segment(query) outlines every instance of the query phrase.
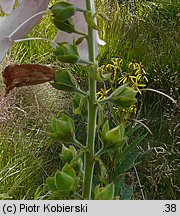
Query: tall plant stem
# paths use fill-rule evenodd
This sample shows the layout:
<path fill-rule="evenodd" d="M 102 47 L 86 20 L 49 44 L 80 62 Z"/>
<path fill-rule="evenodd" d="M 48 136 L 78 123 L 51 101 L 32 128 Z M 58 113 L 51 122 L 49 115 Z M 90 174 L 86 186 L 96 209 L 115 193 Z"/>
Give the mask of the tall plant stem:
<path fill-rule="evenodd" d="M 95 142 L 96 122 L 97 111 L 96 98 L 96 81 L 92 78 L 91 78 L 89 74 L 89 91 L 88 110 L 88 118 L 87 145 L 87 151 L 85 154 L 85 162 L 84 166 L 85 169 L 83 191 L 83 198 L 86 199 L 91 199 L 92 183 L 93 174 L 94 170 L 94 148 Z M 88 27 L 88 41 L 89 55 L 89 59 L 91 62 L 95 62 L 94 51 L 94 40 L 93 29 L 90 27 Z M 86 6 L 87 10 L 91 11 L 91 4 L 90 0 L 86 0 Z M 91 66 L 89 69 L 89 73 L 91 73 L 91 70 L 94 70 L 94 67 Z"/>

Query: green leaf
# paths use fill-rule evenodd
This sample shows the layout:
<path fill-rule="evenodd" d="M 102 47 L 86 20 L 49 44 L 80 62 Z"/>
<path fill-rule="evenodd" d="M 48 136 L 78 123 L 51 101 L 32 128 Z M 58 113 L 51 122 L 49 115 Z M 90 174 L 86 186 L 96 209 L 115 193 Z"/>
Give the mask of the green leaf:
<path fill-rule="evenodd" d="M 126 178 L 125 180 L 125 175 L 121 175 L 121 177 L 120 175 L 118 181 L 116 181 L 115 188 L 115 194 L 116 196 L 120 196 L 120 199 L 123 200 L 131 200 L 133 193 L 133 186 L 131 185 L 126 184 L 125 182 Z"/>
<path fill-rule="evenodd" d="M 129 137 L 133 135 L 136 131 L 142 127 L 142 125 L 138 124 L 133 127 L 129 128 L 128 129 L 126 133 L 127 136 Z"/>
<path fill-rule="evenodd" d="M 91 11 L 88 11 L 84 13 L 84 16 L 87 23 L 90 27 L 96 30 L 100 30 L 99 29 L 97 25 L 94 21 L 94 19 Z"/>
<path fill-rule="evenodd" d="M 135 150 L 129 154 L 127 156 L 121 163 L 119 163 L 117 167 L 116 167 L 114 172 L 112 176 L 113 179 L 117 176 L 128 171 L 128 170 L 132 168 L 133 164 L 138 157 L 139 156 L 139 152 L 137 149 Z"/>
<path fill-rule="evenodd" d="M 122 200 L 131 200 L 133 193 L 133 186 L 131 185 L 127 185 L 129 184 L 124 183 L 121 188 L 120 192 L 120 196 Z"/>
<path fill-rule="evenodd" d="M 125 182 L 125 175 L 120 175 L 116 181 L 115 182 L 115 194 L 116 196 L 120 196 L 121 192 L 121 188 Z"/>
<path fill-rule="evenodd" d="M 118 154 L 117 153 L 116 162 L 118 164 L 126 158 L 128 154 L 129 154 L 135 150 L 137 146 L 138 145 L 140 144 L 142 140 L 144 140 L 148 133 L 145 134 L 141 136 L 126 147 L 123 151 Z"/>

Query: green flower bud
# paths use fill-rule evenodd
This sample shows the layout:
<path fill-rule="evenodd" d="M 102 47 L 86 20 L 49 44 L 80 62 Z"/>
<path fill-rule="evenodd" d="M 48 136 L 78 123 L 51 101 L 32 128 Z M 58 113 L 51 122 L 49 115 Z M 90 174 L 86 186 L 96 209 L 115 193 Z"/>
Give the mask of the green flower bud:
<path fill-rule="evenodd" d="M 73 177 L 66 173 L 62 171 L 57 171 L 54 178 L 55 178 L 55 184 L 58 190 L 66 191 L 70 191 L 71 187 L 73 184 L 75 179 Z"/>
<path fill-rule="evenodd" d="M 70 163 L 77 153 L 75 148 L 72 146 L 71 145 L 68 149 L 67 147 L 63 145 L 62 150 L 62 152 L 60 156 L 63 162 L 66 163 Z"/>
<path fill-rule="evenodd" d="M 61 120 L 57 120 L 54 116 L 52 119 L 51 124 L 51 133 L 49 133 L 50 136 L 57 141 L 61 141 L 64 142 L 69 143 L 74 141 L 75 134 L 74 130 L 75 130 L 74 124 L 72 119 L 66 115 L 63 115 L 61 118 Z"/>
<path fill-rule="evenodd" d="M 114 128 L 110 130 L 106 133 L 106 138 L 107 142 L 110 142 L 115 143 L 122 139 L 124 136 L 124 129 L 125 131 L 123 124 L 121 124 L 119 125 Z"/>
<path fill-rule="evenodd" d="M 121 124 L 114 128 L 110 130 L 109 131 L 109 127 L 108 120 L 104 125 L 102 131 L 102 138 L 106 149 L 109 150 L 116 149 L 120 147 L 127 141 L 127 137 L 125 135 L 124 137 L 125 129 L 124 127 L 123 124 Z"/>
<path fill-rule="evenodd" d="M 54 24 L 59 30 L 69 33 L 76 33 L 77 32 L 74 25 L 68 20 L 67 20 L 60 22 L 59 22 L 55 19 L 52 20 Z"/>
<path fill-rule="evenodd" d="M 67 163 L 63 166 L 62 171 L 69 175 L 73 178 L 75 179 L 76 177 L 76 173 L 74 169 L 75 168 L 71 168 L 73 167 L 69 164 Z"/>
<path fill-rule="evenodd" d="M 106 186 L 106 187 L 99 188 L 99 187 L 100 186 L 96 187 L 95 192 L 95 199 L 98 200 L 112 200 L 114 196 L 114 184 L 112 183 L 107 185 Z"/>
<path fill-rule="evenodd" d="M 71 162 L 71 165 L 76 172 L 78 172 L 78 173 L 83 171 L 83 162 L 81 158 L 79 158 L 79 159 Z"/>
<path fill-rule="evenodd" d="M 80 180 L 78 176 L 77 178 L 76 175 L 75 171 L 69 164 L 65 164 L 65 165 L 62 170 L 63 171 L 57 171 L 54 178 L 54 181 L 57 188 L 57 190 L 59 190 L 65 194 L 68 195 L 68 193 L 74 193 L 77 188 Z"/>
<path fill-rule="evenodd" d="M 54 196 L 55 194 L 55 197 L 63 197 L 67 196 L 71 193 L 74 193 L 76 190 L 78 186 L 80 179 L 79 177 L 76 177 L 76 174 L 74 169 L 69 166 L 71 165 L 66 164 L 65 165 L 62 170 L 63 171 L 58 171 L 56 172 L 54 177 L 49 177 L 46 181 L 47 185 L 53 193 Z"/>
<path fill-rule="evenodd" d="M 77 50 L 77 46 L 74 44 L 70 44 L 66 42 L 62 42 L 61 44 L 60 42 L 56 48 L 55 52 L 54 52 L 55 54 L 61 62 L 74 64 L 79 62 L 79 55 Z"/>
<path fill-rule="evenodd" d="M 61 3 L 57 3 L 53 6 L 51 8 L 52 15 L 56 21 L 57 20 L 59 22 L 63 21 L 69 18 L 75 14 L 77 10 L 76 9 L 73 5 L 74 4 L 70 4 L 65 2 L 59 2 Z"/>
<path fill-rule="evenodd" d="M 109 124 L 108 119 L 103 126 L 102 129 L 102 138 L 104 142 L 106 139 L 106 135 L 109 130 Z"/>
<path fill-rule="evenodd" d="M 68 33 L 75 33 L 81 35 L 82 35 L 84 36 L 80 38 L 76 41 L 76 45 L 77 45 L 82 42 L 83 39 L 87 37 L 86 36 L 84 33 L 80 32 L 76 29 L 74 24 L 68 19 L 69 20 L 65 20 L 60 22 L 55 19 L 52 20 L 52 21 L 55 26 L 60 30 Z"/>
<path fill-rule="evenodd" d="M 59 90 L 62 90 L 70 92 L 77 92 L 79 91 L 79 87 L 76 80 L 73 76 L 69 70 L 65 69 L 62 69 L 58 71 L 55 74 L 55 79 L 54 83 L 51 83 L 51 85 L 55 88 Z"/>
<path fill-rule="evenodd" d="M 70 192 L 74 193 L 78 187 L 80 180 L 79 176 L 78 178 L 77 176 L 74 180 L 73 184 L 71 185 Z"/>
<path fill-rule="evenodd" d="M 114 104 L 120 106 L 124 109 L 124 108 L 128 108 L 132 105 L 134 105 L 137 101 L 136 97 L 135 99 L 137 93 L 136 91 L 129 87 L 125 84 L 126 85 L 123 85 L 116 89 L 110 96 L 109 101 Z"/>
<path fill-rule="evenodd" d="M 73 101 L 72 99 L 72 103 L 74 110 L 74 114 L 80 114 L 85 117 L 87 117 L 87 106 L 88 100 L 87 96 L 83 96 L 82 94 L 78 93 L 77 92 L 74 96 Z"/>
<path fill-rule="evenodd" d="M 57 188 L 55 184 L 54 177 L 50 177 L 46 179 L 46 183 L 49 188 L 52 192 L 56 192 L 57 190 Z"/>

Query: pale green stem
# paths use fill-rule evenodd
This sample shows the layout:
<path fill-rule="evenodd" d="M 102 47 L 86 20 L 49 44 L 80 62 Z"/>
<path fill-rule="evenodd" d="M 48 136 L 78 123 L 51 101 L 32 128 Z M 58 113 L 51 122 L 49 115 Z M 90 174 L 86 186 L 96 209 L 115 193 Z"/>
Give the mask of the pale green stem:
<path fill-rule="evenodd" d="M 73 142 L 74 145 L 79 148 L 83 150 L 85 150 L 87 148 L 81 144 L 78 140 L 74 139 Z"/>
<path fill-rule="evenodd" d="M 85 96 L 87 96 L 87 93 L 82 90 L 79 88 L 77 88 L 77 92 Z"/>
<path fill-rule="evenodd" d="M 96 159 L 98 157 L 107 151 L 106 149 L 102 148 L 95 154 Z"/>
<path fill-rule="evenodd" d="M 111 96 L 107 97 L 98 101 L 99 105 L 100 104 L 108 103 L 110 98 L 112 97 L 109 97 Z"/>
<path fill-rule="evenodd" d="M 87 144 L 86 142 L 87 151 L 85 154 L 85 159 L 84 168 L 85 172 L 84 176 L 83 193 L 83 198 L 88 200 L 91 199 L 92 185 L 92 181 L 94 169 L 94 148 L 95 142 L 96 122 L 97 111 L 96 98 L 96 81 L 92 78 L 91 78 L 89 74 L 89 90 L 88 111 L 88 119 L 87 140 Z M 90 27 L 88 27 L 88 34 L 87 41 L 88 39 L 89 57 L 89 61 L 95 63 L 94 50 L 94 44 L 93 29 Z M 91 5 L 90 0 L 86 0 L 86 6 L 87 10 L 91 11 Z M 94 70 L 94 67 L 90 67 L 89 72 L 90 74 L 92 70 Z"/>

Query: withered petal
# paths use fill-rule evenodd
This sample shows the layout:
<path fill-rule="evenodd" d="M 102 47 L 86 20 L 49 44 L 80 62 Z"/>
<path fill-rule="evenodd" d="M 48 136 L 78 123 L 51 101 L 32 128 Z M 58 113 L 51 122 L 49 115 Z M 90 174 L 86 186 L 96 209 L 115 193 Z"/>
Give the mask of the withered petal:
<path fill-rule="evenodd" d="M 46 66 L 35 64 L 23 64 L 19 65 L 17 64 L 13 64 L 7 66 L 2 73 L 4 84 L 5 82 L 6 87 L 6 91 L 5 95 L 7 95 L 11 89 L 12 90 L 15 87 L 27 86 L 31 85 L 35 85 L 51 81 L 55 79 L 55 71 L 51 68 Z"/>

